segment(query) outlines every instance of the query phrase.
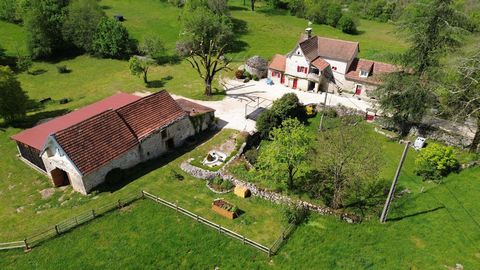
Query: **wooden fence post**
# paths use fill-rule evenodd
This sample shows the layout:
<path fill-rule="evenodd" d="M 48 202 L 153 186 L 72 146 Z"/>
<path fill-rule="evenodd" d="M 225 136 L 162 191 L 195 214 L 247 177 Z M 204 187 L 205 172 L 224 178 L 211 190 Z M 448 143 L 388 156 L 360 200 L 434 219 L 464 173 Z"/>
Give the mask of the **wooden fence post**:
<path fill-rule="evenodd" d="M 95 211 L 93 208 L 92 211 L 91 211 L 93 219 L 96 217 Z"/>
<path fill-rule="evenodd" d="M 118 203 L 118 207 L 119 209 L 123 206 L 121 206 L 121 201 L 119 198 Z"/>
<path fill-rule="evenodd" d="M 28 244 L 27 239 L 24 239 L 25 251 L 30 251 L 31 249 Z"/>
<path fill-rule="evenodd" d="M 57 235 L 61 234 L 60 233 L 58 227 L 58 225 L 55 225 L 55 230 Z"/>
<path fill-rule="evenodd" d="M 144 190 L 141 190 L 141 198 L 144 199 L 145 197 L 145 195 Z"/>
<path fill-rule="evenodd" d="M 219 232 L 221 233 L 221 225 L 218 225 Z"/>

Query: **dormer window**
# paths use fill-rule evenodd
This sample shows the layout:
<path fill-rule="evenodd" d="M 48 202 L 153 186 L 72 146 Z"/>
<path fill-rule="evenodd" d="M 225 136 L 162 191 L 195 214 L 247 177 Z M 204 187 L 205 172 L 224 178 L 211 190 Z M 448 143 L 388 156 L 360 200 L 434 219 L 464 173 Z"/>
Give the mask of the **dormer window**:
<path fill-rule="evenodd" d="M 361 70 L 360 73 L 360 77 L 368 77 L 369 76 L 369 72 L 364 70 Z"/>

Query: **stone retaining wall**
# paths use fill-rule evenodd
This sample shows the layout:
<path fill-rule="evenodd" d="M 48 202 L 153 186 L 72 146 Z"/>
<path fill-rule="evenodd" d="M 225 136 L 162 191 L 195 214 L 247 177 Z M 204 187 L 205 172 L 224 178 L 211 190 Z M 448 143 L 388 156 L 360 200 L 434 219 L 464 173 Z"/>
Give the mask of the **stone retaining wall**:
<path fill-rule="evenodd" d="M 236 155 L 229 160 L 218 172 L 210 171 L 199 168 L 190 164 L 190 159 L 182 163 L 180 167 L 185 172 L 199 179 L 211 180 L 217 177 L 230 181 L 234 186 L 243 186 L 249 189 L 252 195 L 269 201 L 278 204 L 293 204 L 307 208 L 311 211 L 324 215 L 332 215 L 340 217 L 343 220 L 349 223 L 353 223 L 361 221 L 360 217 L 355 215 L 344 213 L 340 211 L 332 209 L 333 208 L 319 206 L 302 200 L 294 200 L 289 197 L 288 196 L 261 188 L 252 183 L 241 180 L 228 173 L 225 169 L 229 163 L 238 158 L 242 154 L 245 144 L 243 144 Z"/>

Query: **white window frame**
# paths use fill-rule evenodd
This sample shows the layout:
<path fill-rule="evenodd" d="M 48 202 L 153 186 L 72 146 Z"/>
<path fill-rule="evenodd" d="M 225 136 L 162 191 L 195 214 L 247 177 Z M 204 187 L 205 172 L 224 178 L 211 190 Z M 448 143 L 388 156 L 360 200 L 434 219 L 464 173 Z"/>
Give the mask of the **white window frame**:
<path fill-rule="evenodd" d="M 364 70 L 360 70 L 360 72 L 359 76 L 365 78 L 369 76 L 369 72 Z"/>

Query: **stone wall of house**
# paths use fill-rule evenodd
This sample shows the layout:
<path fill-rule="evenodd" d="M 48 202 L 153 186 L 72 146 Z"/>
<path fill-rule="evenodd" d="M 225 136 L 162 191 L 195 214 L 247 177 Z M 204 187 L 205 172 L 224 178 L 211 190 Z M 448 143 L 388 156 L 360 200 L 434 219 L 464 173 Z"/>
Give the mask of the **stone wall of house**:
<path fill-rule="evenodd" d="M 46 146 L 50 151 L 44 151 L 41 157 L 45 166 L 47 175 L 51 180 L 52 178 L 51 171 L 57 168 L 62 170 L 66 172 L 67 174 L 73 189 L 83 194 L 87 193 L 83 183 L 82 176 L 73 163 L 68 157 L 61 149 L 58 145 L 54 140 L 49 140 Z M 48 156 L 50 152 L 51 156 Z"/>
<path fill-rule="evenodd" d="M 193 126 L 195 133 L 198 133 L 206 130 L 212 126 L 214 124 L 215 118 L 214 112 L 212 111 L 213 112 L 209 112 L 201 114 L 196 116 L 190 117 L 190 120 Z"/>

